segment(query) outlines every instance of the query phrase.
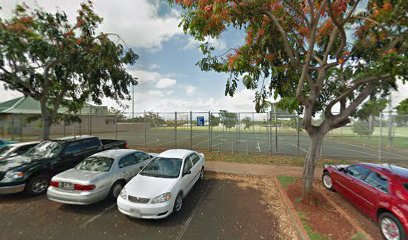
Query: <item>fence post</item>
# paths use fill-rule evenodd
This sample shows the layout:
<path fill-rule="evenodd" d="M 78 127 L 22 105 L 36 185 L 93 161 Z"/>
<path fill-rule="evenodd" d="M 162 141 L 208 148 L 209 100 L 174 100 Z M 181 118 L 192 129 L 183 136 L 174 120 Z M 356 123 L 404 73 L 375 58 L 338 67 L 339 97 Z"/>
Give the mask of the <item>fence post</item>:
<path fill-rule="evenodd" d="M 174 128 L 175 132 L 174 134 L 175 140 L 175 148 L 177 148 L 177 110 L 175 113 L 175 130 Z"/>
<path fill-rule="evenodd" d="M 240 153 L 241 146 L 240 133 L 241 128 L 240 130 L 241 122 L 240 113 L 238 113 L 238 135 L 237 148 L 237 152 Z"/>
<path fill-rule="evenodd" d="M 269 111 L 269 119 L 267 116 L 269 124 L 268 139 L 268 143 L 269 155 L 272 155 L 272 145 L 271 141 L 272 137 L 272 111 Z"/>
<path fill-rule="evenodd" d="M 297 136 L 297 147 L 298 157 L 300 154 L 300 135 L 299 120 L 299 113 L 297 112 L 296 116 L 296 120 Z"/>
<path fill-rule="evenodd" d="M 277 116 L 277 111 L 275 111 L 274 115 L 275 113 L 275 153 L 277 156 L 278 152 L 278 131 Z"/>
<path fill-rule="evenodd" d="M 192 127 L 192 111 L 190 111 L 190 148 L 192 151 L 193 147 L 193 141 L 192 136 L 193 138 Z"/>
<path fill-rule="evenodd" d="M 378 155 L 379 153 L 378 158 L 380 164 L 382 161 L 382 111 L 379 115 L 379 125 L 380 129 L 379 144 L 379 150 Z"/>
<path fill-rule="evenodd" d="M 144 123 L 144 147 L 147 148 L 147 136 L 146 121 L 146 112 L 144 109 L 144 115 L 143 119 Z"/>
<path fill-rule="evenodd" d="M 20 134 L 19 132 L 20 136 L 20 141 L 23 141 L 23 130 L 22 132 L 23 124 L 23 115 L 24 114 L 20 113 L 20 126 L 19 130 Z"/>
<path fill-rule="evenodd" d="M 212 138 L 211 133 L 211 113 L 209 110 L 208 115 L 208 151 L 211 152 L 212 143 L 211 142 Z"/>
<path fill-rule="evenodd" d="M 15 120 L 15 116 L 14 114 L 10 115 L 12 116 L 11 127 L 10 126 L 11 134 L 11 139 L 12 141 L 16 140 L 14 138 L 14 130 Z"/>
<path fill-rule="evenodd" d="M 115 140 L 117 140 L 118 130 L 118 116 L 116 113 L 115 118 Z"/>
<path fill-rule="evenodd" d="M 92 105 L 90 105 L 89 120 L 89 125 L 88 123 L 89 131 L 89 135 L 92 135 Z"/>
<path fill-rule="evenodd" d="M 254 114 L 252 111 L 252 142 L 251 146 L 252 152 L 255 152 L 255 140 L 254 142 L 255 136 L 255 125 Z"/>

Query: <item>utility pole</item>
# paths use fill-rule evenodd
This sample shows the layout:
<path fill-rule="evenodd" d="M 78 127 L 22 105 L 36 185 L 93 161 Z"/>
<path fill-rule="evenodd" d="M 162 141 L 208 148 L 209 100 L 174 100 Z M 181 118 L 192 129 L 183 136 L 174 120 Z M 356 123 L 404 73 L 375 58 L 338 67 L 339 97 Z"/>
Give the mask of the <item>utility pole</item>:
<path fill-rule="evenodd" d="M 392 102 L 391 93 L 389 96 L 388 102 L 389 100 L 388 111 L 388 145 L 391 146 L 392 146 L 392 139 L 393 141 L 392 130 L 393 121 L 392 110 Z"/>
<path fill-rule="evenodd" d="M 134 130 L 134 86 L 136 86 L 132 84 L 132 130 Z"/>

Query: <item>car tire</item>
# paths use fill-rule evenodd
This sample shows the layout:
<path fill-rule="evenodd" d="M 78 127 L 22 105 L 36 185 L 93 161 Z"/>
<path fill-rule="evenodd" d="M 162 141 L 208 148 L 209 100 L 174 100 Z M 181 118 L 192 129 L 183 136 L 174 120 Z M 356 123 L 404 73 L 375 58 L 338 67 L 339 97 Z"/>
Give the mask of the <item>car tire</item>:
<path fill-rule="evenodd" d="M 393 239 L 403 240 L 407 239 L 407 236 L 401 223 L 392 213 L 387 212 L 380 214 L 379 220 L 380 230 L 384 239 L 390 240 Z M 393 238 L 392 234 L 398 234 L 399 238 L 397 237 Z"/>
<path fill-rule="evenodd" d="M 199 181 L 203 181 L 204 179 L 204 175 L 205 177 L 204 173 L 205 175 L 204 168 L 205 167 L 203 167 L 200 172 Z"/>
<path fill-rule="evenodd" d="M 39 175 L 32 177 L 28 182 L 26 188 L 26 192 L 30 195 L 35 196 L 39 195 L 44 194 L 46 193 L 49 186 L 50 178 L 48 175 Z"/>
<path fill-rule="evenodd" d="M 109 198 L 113 200 L 116 200 L 122 190 L 124 186 L 124 184 L 120 181 L 115 182 L 112 186 L 109 194 Z"/>
<path fill-rule="evenodd" d="M 175 200 L 174 206 L 173 208 L 173 212 L 179 212 L 181 210 L 183 202 L 183 197 L 181 191 L 177 196 Z"/>
<path fill-rule="evenodd" d="M 325 188 L 331 191 L 334 191 L 333 186 L 332 178 L 331 177 L 329 172 L 324 172 L 322 176 L 322 183 Z"/>

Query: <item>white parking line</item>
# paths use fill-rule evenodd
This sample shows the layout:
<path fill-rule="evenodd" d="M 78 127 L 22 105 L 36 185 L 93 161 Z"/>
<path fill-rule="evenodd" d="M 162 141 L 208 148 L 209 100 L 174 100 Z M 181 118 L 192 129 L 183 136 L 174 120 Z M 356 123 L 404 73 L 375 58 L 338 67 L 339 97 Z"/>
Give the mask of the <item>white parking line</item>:
<path fill-rule="evenodd" d="M 204 197 L 206 197 L 208 192 L 210 188 L 214 183 L 211 184 L 211 185 L 207 187 L 203 194 L 200 198 L 192 213 L 183 226 L 182 230 L 181 231 L 176 239 L 177 240 L 181 240 L 185 233 L 188 227 L 195 215 L 199 207 L 203 201 L 204 199 Z"/>
<path fill-rule="evenodd" d="M 86 226 L 94 221 L 114 208 L 115 207 L 117 206 L 116 203 L 106 208 L 105 210 L 91 218 L 81 225 L 80 224 L 80 228 L 86 228 Z"/>

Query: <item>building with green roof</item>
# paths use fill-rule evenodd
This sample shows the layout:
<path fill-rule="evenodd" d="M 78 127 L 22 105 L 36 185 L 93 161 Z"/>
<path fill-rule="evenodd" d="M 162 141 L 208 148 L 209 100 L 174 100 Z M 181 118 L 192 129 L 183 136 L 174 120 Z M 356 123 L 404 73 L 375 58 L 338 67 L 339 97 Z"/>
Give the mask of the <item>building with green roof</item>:
<path fill-rule="evenodd" d="M 0 134 L 4 136 L 25 135 L 41 136 L 41 127 L 42 123 L 41 118 L 41 111 L 40 102 L 28 96 L 24 96 L 0 103 Z M 87 104 L 79 111 L 78 116 L 81 120 L 81 123 L 67 123 L 61 122 L 53 125 L 51 130 L 53 135 L 78 134 L 90 134 L 98 132 L 105 132 L 110 130 L 114 130 L 116 123 L 116 118 L 114 113 L 110 112 L 106 106 L 98 106 Z M 62 106 L 57 112 L 64 114 L 69 114 L 68 109 Z"/>

